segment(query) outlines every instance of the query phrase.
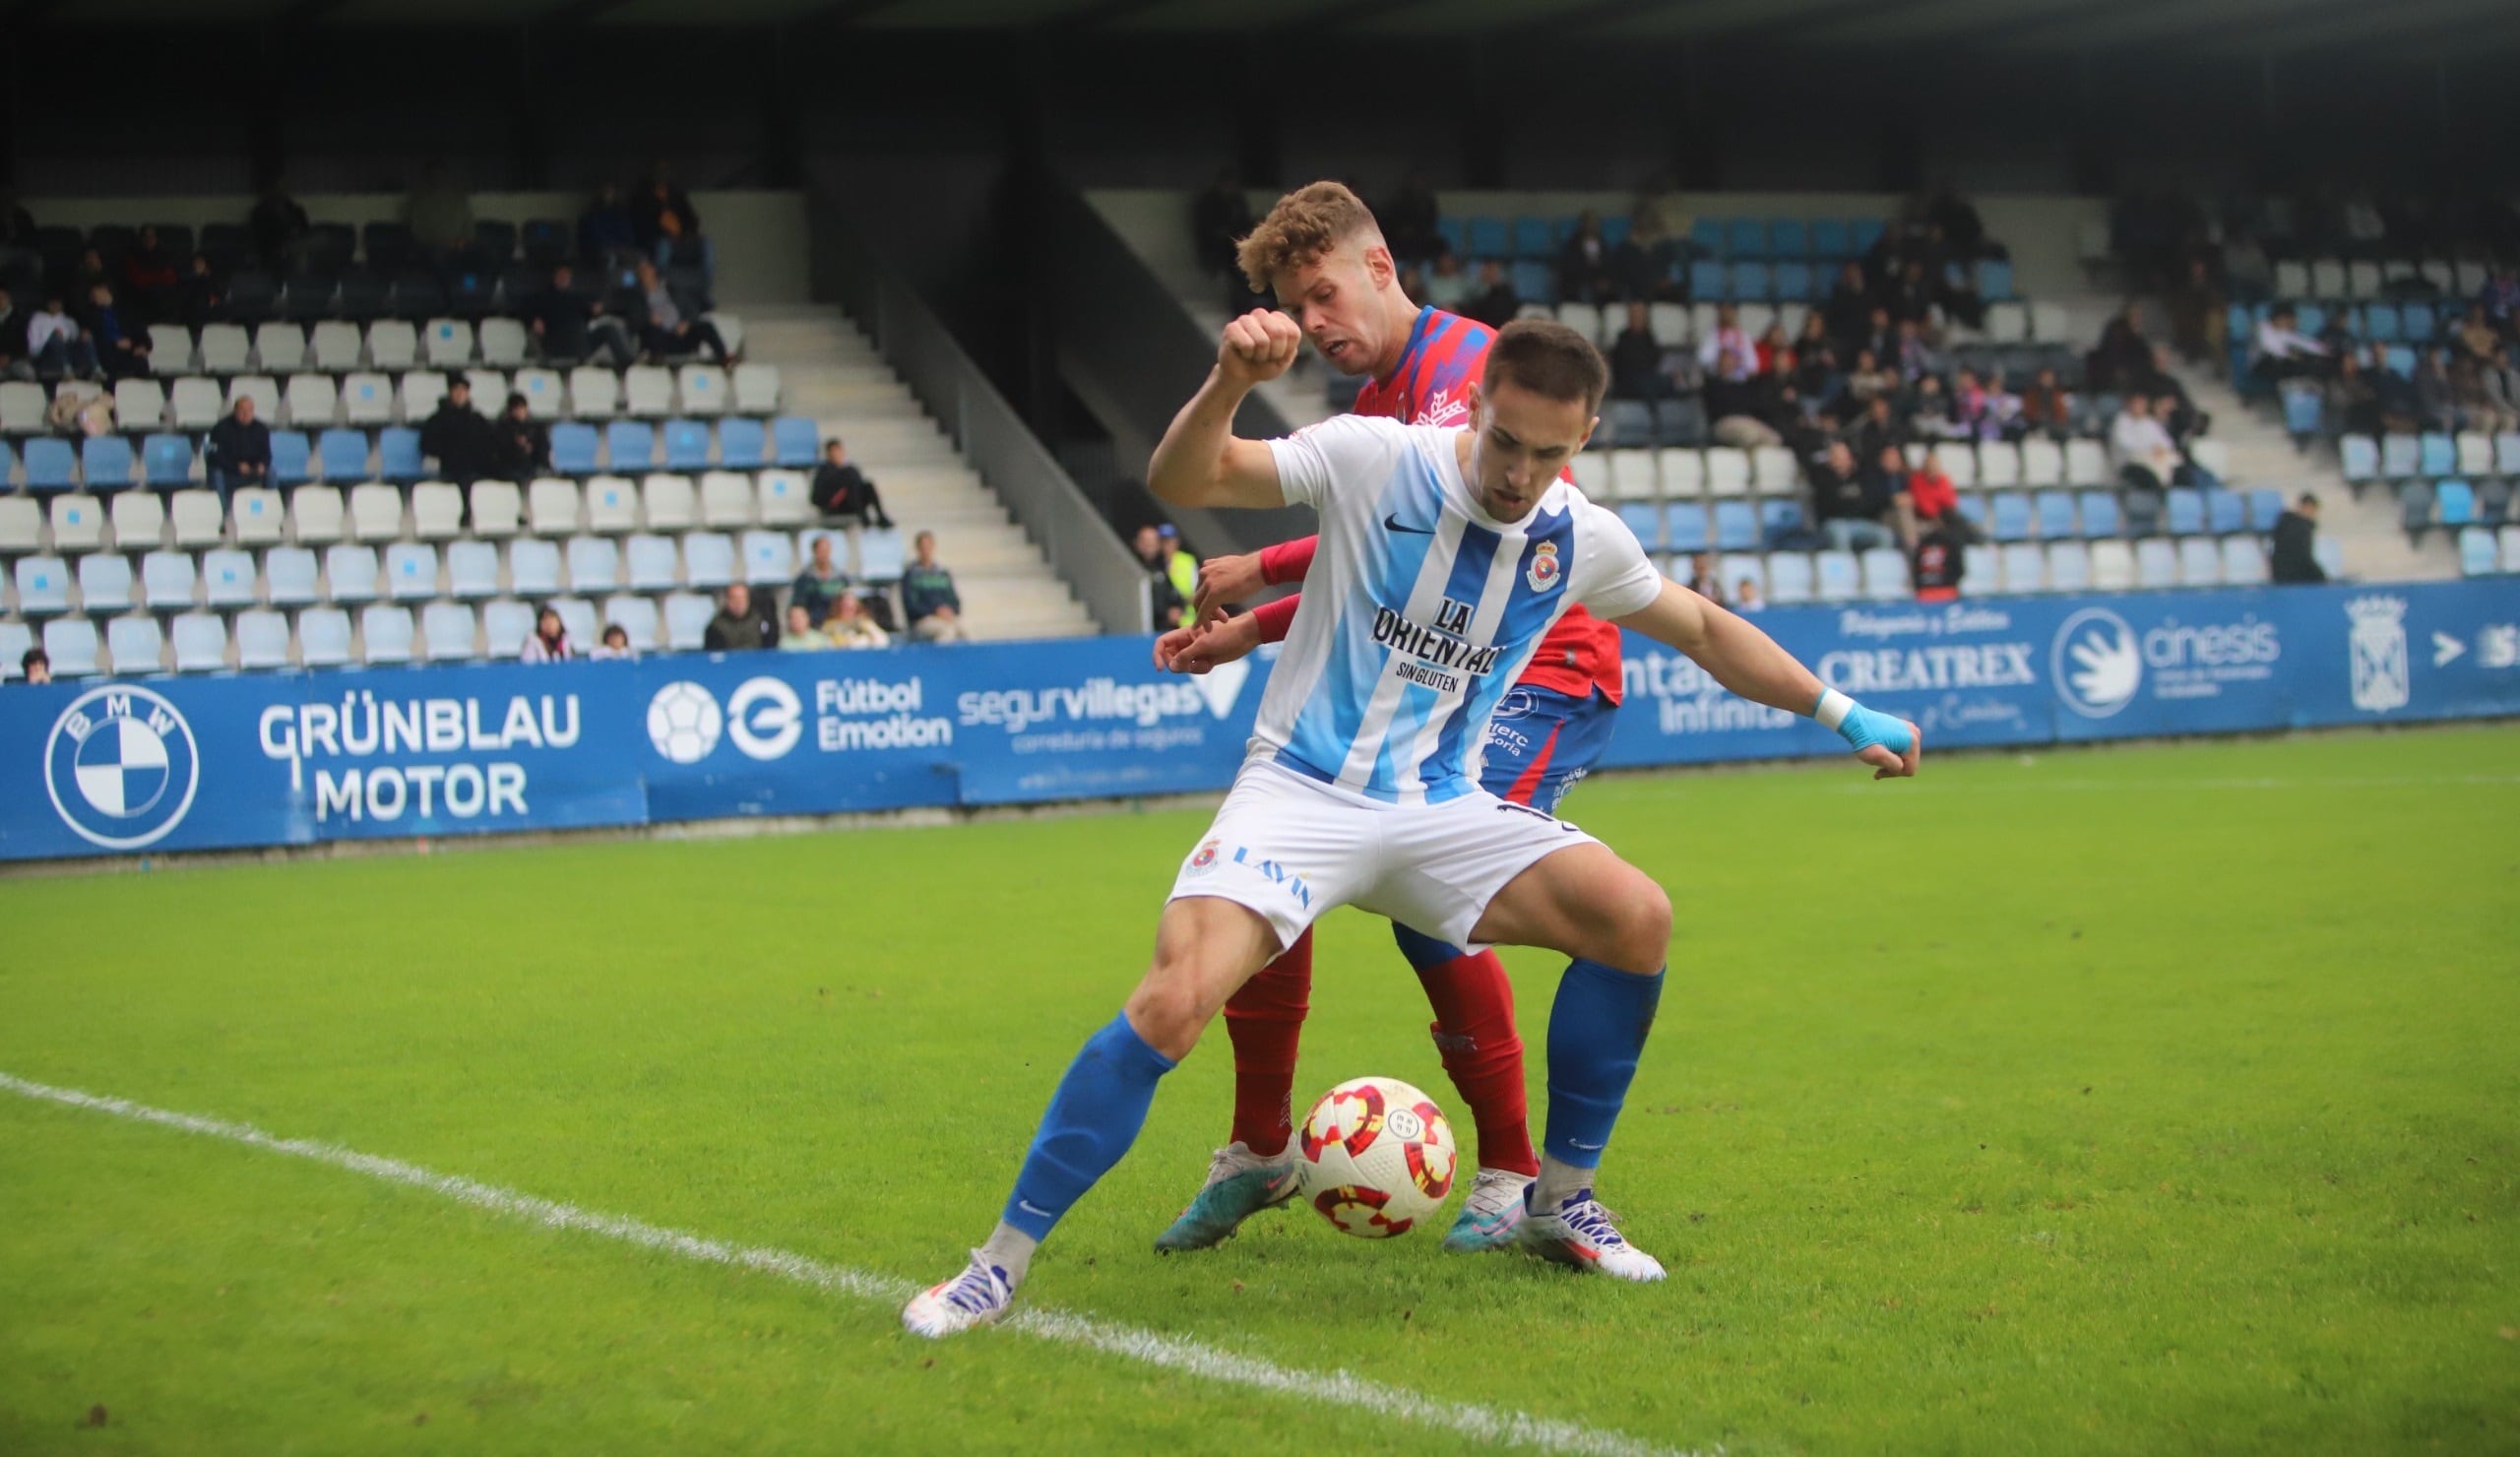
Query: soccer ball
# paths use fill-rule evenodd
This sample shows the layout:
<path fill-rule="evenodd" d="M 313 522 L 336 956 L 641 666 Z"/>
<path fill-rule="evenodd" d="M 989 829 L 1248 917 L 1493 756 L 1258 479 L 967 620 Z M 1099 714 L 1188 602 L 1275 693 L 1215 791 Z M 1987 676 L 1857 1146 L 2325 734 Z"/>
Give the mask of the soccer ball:
<path fill-rule="evenodd" d="M 679 681 L 665 685 L 652 699 L 647 716 L 647 728 L 658 753 L 675 764 L 693 764 L 706 757 L 716 746 L 724 725 L 720 706 L 711 694 L 695 682 Z"/>
<path fill-rule="evenodd" d="M 1302 1198 L 1343 1234 L 1377 1239 L 1403 1234 L 1440 1208 L 1452 1187 L 1459 1152 L 1445 1114 L 1425 1094 L 1410 1084 L 1391 1078 L 1364 1077 L 1342 1083 L 1321 1097 L 1304 1118 L 1297 1139 Z"/>

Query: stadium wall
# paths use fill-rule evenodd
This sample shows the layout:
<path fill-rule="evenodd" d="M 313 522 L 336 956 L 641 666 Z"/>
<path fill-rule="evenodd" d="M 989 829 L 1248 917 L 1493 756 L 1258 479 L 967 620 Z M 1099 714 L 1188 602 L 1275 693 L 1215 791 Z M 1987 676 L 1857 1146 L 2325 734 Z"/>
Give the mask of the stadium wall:
<path fill-rule="evenodd" d="M 1141 637 L 853 654 L 691 656 L 621 662 L 95 681 L 0 690 L 0 860 L 16 861 L 1166 794 L 1222 790 L 1239 764 L 1261 695 L 1261 664 L 1234 665 L 1197 680 L 1157 673 Z M 2520 599 L 2489 585 L 2450 583 L 2379 589 L 2329 587 L 1772 609 L 1759 620 L 1833 684 L 1920 723 L 1933 747 L 2017 745 L 2520 715 Z M 1631 637 L 1625 710 L 1605 763 L 1616 767 L 1837 755 L 1844 747 L 1810 721 L 1731 698 L 1686 660 Z"/>

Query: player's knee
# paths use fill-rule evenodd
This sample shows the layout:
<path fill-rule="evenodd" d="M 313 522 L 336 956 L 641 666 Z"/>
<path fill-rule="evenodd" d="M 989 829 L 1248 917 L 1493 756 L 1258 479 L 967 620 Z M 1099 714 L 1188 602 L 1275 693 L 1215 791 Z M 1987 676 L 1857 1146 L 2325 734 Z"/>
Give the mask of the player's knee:
<path fill-rule="evenodd" d="M 1208 1019 L 1187 978 L 1166 977 L 1160 965 L 1132 994 L 1123 1009 L 1132 1027 L 1152 1047 L 1177 1062 L 1193 1049 Z"/>
<path fill-rule="evenodd" d="M 1649 975 L 1661 969 L 1667 959 L 1672 924 L 1672 909 L 1668 894 L 1652 879 L 1637 872 L 1616 900 L 1616 909 L 1607 927 L 1610 954 L 1600 958 L 1605 964 L 1639 975 Z"/>

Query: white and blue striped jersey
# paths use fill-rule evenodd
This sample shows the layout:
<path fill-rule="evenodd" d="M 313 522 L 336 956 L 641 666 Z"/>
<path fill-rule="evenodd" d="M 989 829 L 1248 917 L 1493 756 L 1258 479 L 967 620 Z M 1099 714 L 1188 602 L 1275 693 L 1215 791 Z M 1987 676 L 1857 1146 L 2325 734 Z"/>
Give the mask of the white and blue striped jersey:
<path fill-rule="evenodd" d="M 1312 779 L 1390 803 L 1439 803 L 1477 790 L 1489 719 L 1552 622 L 1576 602 L 1610 619 L 1641 610 L 1657 599 L 1664 581 L 1627 526 L 1560 477 L 1521 522 L 1500 524 L 1482 510 L 1458 467 L 1455 429 L 1340 415 L 1270 443 L 1285 496 L 1319 512 L 1321 540 L 1257 719 L 1252 753 Z"/>

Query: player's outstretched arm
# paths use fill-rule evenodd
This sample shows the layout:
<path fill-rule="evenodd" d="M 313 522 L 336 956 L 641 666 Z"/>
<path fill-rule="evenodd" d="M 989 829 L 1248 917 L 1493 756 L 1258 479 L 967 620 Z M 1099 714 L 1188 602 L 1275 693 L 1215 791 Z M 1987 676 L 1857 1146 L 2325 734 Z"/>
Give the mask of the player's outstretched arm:
<path fill-rule="evenodd" d="M 1752 701 L 1816 719 L 1845 737 L 1860 759 L 1876 768 L 1876 779 L 1911 777 L 1919 771 L 1922 735 L 1914 724 L 1864 708 L 1846 695 L 1830 689 L 1760 628 L 1683 586 L 1666 579 L 1658 599 L 1643 610 L 1617 620 L 1618 624 L 1670 646 L 1695 661 L 1728 690 Z"/>
<path fill-rule="evenodd" d="M 1195 675 L 1242 658 L 1258 648 L 1265 639 L 1254 613 L 1243 613 L 1221 621 L 1193 624 L 1171 629 L 1159 636 L 1154 647 L 1154 662 L 1159 670 Z"/>
<path fill-rule="evenodd" d="M 1222 335 L 1218 362 L 1201 388 L 1176 415 L 1150 460 L 1148 482 L 1153 493 L 1168 504 L 1185 507 L 1274 508 L 1286 504 L 1274 456 L 1266 443 L 1238 439 L 1231 434 L 1232 417 L 1253 386 L 1286 372 L 1300 345 L 1300 332 L 1291 317 L 1273 310 L 1257 310 L 1229 322 Z"/>

